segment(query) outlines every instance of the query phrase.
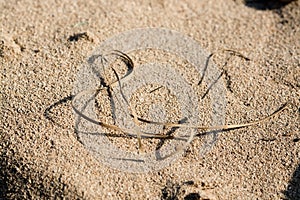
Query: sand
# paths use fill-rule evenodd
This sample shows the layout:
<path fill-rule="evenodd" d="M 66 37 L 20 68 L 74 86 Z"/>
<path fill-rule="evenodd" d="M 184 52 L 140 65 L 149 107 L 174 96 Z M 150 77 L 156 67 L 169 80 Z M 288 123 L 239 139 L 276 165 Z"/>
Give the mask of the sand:
<path fill-rule="evenodd" d="M 269 3 L 263 3 L 226 0 L 218 1 L 163 1 L 155 0 L 124 2 L 126 1 L 111 2 L 87 0 L 67 1 L 7 1 L 1 0 L 0 5 L 0 31 L 1 93 L 0 176 L 0 198 L 9 199 L 52 199 L 56 198 L 79 199 L 300 199 L 300 104 L 299 100 L 300 76 L 300 9 L 299 1 L 273 6 Z M 211 53 L 223 49 L 234 49 L 251 59 L 248 61 L 236 56 L 231 56 L 219 81 L 225 84 L 227 101 L 225 120 L 226 125 L 251 121 L 269 115 L 286 102 L 290 102 L 286 109 L 268 121 L 249 127 L 219 133 L 217 141 L 210 151 L 203 156 L 199 156 L 200 139 L 195 139 L 189 147 L 185 155 L 161 170 L 144 173 L 132 173 L 112 168 L 99 161 L 91 151 L 79 141 L 74 129 L 76 119 L 71 104 L 77 74 L 85 61 L 100 44 L 107 39 L 124 31 L 146 27 L 163 28 L 174 30 L 192 38 L 206 51 Z M 119 147 L 132 151 L 137 151 L 137 140 L 121 138 L 110 139 Z M 217 68 L 221 69 L 226 61 L 227 53 L 221 53 L 211 58 Z M 157 54 L 158 59 L 165 59 L 164 54 Z M 145 147 L 151 142 L 143 141 Z M 170 110 L 170 116 L 177 110 Z M 191 81 L 195 80 L 191 71 Z"/>

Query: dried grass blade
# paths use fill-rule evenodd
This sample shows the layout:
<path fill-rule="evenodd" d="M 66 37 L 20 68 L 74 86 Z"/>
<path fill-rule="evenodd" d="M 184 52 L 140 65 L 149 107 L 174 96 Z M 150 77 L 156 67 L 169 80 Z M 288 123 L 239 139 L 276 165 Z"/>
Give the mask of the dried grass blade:
<path fill-rule="evenodd" d="M 104 127 L 110 129 L 122 132 L 130 136 L 136 136 L 138 140 L 138 146 L 140 151 L 142 149 L 142 145 L 141 138 L 144 137 L 148 138 L 167 139 L 183 139 L 187 141 L 184 144 L 178 147 L 175 152 L 171 153 L 162 159 L 165 159 L 178 153 L 186 149 L 194 139 L 195 135 L 191 134 L 188 139 L 181 137 L 172 136 L 159 134 L 147 133 L 140 130 L 139 126 L 141 122 L 158 125 L 163 125 L 164 127 L 177 128 L 188 128 L 202 130 L 226 130 L 246 127 L 258 124 L 267 120 L 278 114 L 288 106 L 290 102 L 286 103 L 277 110 L 270 115 L 264 118 L 254 121 L 241 124 L 237 124 L 216 126 L 205 126 L 186 124 L 175 123 L 165 122 L 158 122 L 140 118 L 127 100 L 122 90 L 121 79 L 126 79 L 129 78 L 134 69 L 134 65 L 132 59 L 126 54 L 118 50 L 114 50 L 106 55 L 114 55 L 120 57 L 125 64 L 128 68 L 127 73 L 121 78 L 120 78 L 115 69 L 111 67 L 117 79 L 118 80 L 111 83 L 105 86 L 112 90 L 114 86 L 118 85 L 120 89 L 120 92 L 129 109 L 130 113 L 129 114 L 133 119 L 135 126 L 134 130 L 131 129 L 121 128 L 118 126 L 105 123 L 101 121 L 95 120 L 87 116 L 77 109 L 75 105 L 75 101 L 79 98 L 89 93 L 93 93 L 94 97 L 104 88 L 100 88 L 92 90 L 86 90 L 82 91 L 75 95 L 72 101 L 72 106 L 75 112 L 83 118 L 93 123 Z M 249 58 L 243 55 L 236 50 L 228 49 L 223 49 L 222 52 L 227 51 L 232 53 L 237 56 L 244 58 L 246 60 L 250 60 Z M 104 57 L 102 58 L 106 60 L 101 60 L 104 69 L 104 62 L 102 61 L 108 62 Z M 211 54 L 210 57 L 217 53 L 217 52 Z"/>

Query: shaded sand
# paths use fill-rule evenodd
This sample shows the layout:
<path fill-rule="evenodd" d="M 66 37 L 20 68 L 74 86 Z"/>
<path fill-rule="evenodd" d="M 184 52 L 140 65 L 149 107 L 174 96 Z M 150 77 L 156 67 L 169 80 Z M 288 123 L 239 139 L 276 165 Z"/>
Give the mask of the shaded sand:
<path fill-rule="evenodd" d="M 106 2 L 86 0 L 56 2 L 56 1 L 35 2 L 34 1 L 0 1 L 0 16 L 1 108 L 0 139 L 1 143 L 0 198 L 19 198 L 46 199 L 58 197 L 86 199 L 167 199 L 172 197 L 191 199 L 205 198 L 210 199 L 300 199 L 299 181 L 300 155 L 300 121 L 299 116 L 300 60 L 300 10 L 299 1 L 295 1 L 285 6 L 265 10 L 263 4 L 230 0 L 214 1 L 185 1 L 177 2 L 156 0 L 139 2 Z M 100 43 L 108 38 L 121 32 L 140 27 L 163 27 L 178 31 L 195 39 L 207 52 L 214 52 L 220 49 L 235 49 L 249 57 L 250 62 L 237 57 L 231 57 L 220 80 L 226 84 L 227 99 L 226 124 L 247 122 L 270 114 L 287 101 L 293 102 L 280 115 L 267 122 L 251 127 L 225 132 L 219 135 L 217 143 L 205 157 L 199 157 L 199 141 L 195 140 L 188 150 L 185 156 L 160 171 L 138 174 L 127 173 L 112 169 L 98 162 L 95 158 L 77 139 L 74 129 L 74 117 L 70 102 L 76 75 L 82 63 Z M 129 148 L 137 144 L 136 140 L 114 139 L 114 143 Z M 219 54 L 213 58 L 215 65 L 221 68 L 226 60 L 226 54 Z"/>

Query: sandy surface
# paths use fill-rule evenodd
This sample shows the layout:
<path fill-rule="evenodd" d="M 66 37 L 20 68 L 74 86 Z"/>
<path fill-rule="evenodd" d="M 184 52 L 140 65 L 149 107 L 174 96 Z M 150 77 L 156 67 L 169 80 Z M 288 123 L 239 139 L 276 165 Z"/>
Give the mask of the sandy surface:
<path fill-rule="evenodd" d="M 87 0 L 67 1 L 7 1 L 1 0 L 0 7 L 1 117 L 0 147 L 1 152 L 0 189 L 0 198 L 12 199 L 17 198 L 47 199 L 51 198 L 108 199 L 278 199 L 300 199 L 300 117 L 299 86 L 300 80 L 300 7 L 298 0 L 287 5 L 265 10 L 263 4 L 230 0 L 214 1 L 183 1 L 179 2 L 154 0 L 140 1 L 125 3 L 124 1 L 112 2 Z M 121 32 L 142 27 L 162 27 L 178 31 L 195 39 L 208 52 L 214 52 L 220 49 L 235 49 L 249 57 L 250 62 L 234 56 L 230 59 L 220 80 L 226 85 L 227 106 L 225 119 L 227 124 L 247 122 L 270 114 L 286 102 L 291 101 L 290 105 L 279 115 L 266 122 L 250 127 L 223 132 L 219 135 L 217 143 L 205 157 L 199 157 L 198 152 L 199 148 L 197 140 L 192 143 L 185 156 L 160 171 L 135 174 L 112 169 L 102 164 L 79 142 L 74 130 L 75 119 L 70 101 L 77 73 L 85 60 L 101 42 Z M 113 138 L 115 143 L 128 149 L 137 144 L 135 139 Z M 212 59 L 218 68 L 223 66 L 227 54 L 221 53 Z M 82 33 L 86 33 L 79 37 L 73 37 Z"/>

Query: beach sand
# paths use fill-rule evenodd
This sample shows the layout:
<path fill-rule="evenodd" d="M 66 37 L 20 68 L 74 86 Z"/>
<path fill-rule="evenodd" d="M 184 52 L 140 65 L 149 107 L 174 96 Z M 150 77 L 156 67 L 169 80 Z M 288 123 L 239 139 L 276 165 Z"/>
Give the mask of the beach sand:
<path fill-rule="evenodd" d="M 299 1 L 273 6 L 269 3 L 261 3 L 254 1 L 235 1 L 231 0 L 211 1 L 176 1 L 152 0 L 127 2 L 123 1 L 110 2 L 93 0 L 59 1 L 1 0 L 0 5 L 0 31 L 1 93 L 0 176 L 0 199 L 52 199 L 56 198 L 77 199 L 300 199 L 300 98 L 300 5 Z M 102 42 L 122 32 L 134 29 L 147 27 L 164 28 L 177 31 L 194 39 L 205 51 L 210 53 L 225 49 L 233 49 L 245 55 L 250 61 L 237 56 L 230 56 L 220 80 L 225 85 L 227 102 L 225 124 L 237 124 L 252 121 L 269 115 L 285 103 L 290 102 L 286 109 L 269 120 L 253 126 L 219 133 L 217 141 L 210 151 L 203 156 L 199 156 L 200 141 L 196 138 L 188 148 L 185 155 L 161 170 L 144 173 L 132 173 L 112 168 L 100 162 L 86 146 L 78 140 L 75 130 L 75 116 L 71 106 L 71 102 L 76 76 L 83 63 Z M 111 139 L 118 147 L 135 151 L 137 147 L 137 139 L 125 139 L 121 137 Z M 216 67 L 221 69 L 230 53 L 222 52 L 211 58 Z M 164 54 L 158 54 L 156 59 L 165 59 Z M 150 143 L 142 139 L 144 149 Z"/>

